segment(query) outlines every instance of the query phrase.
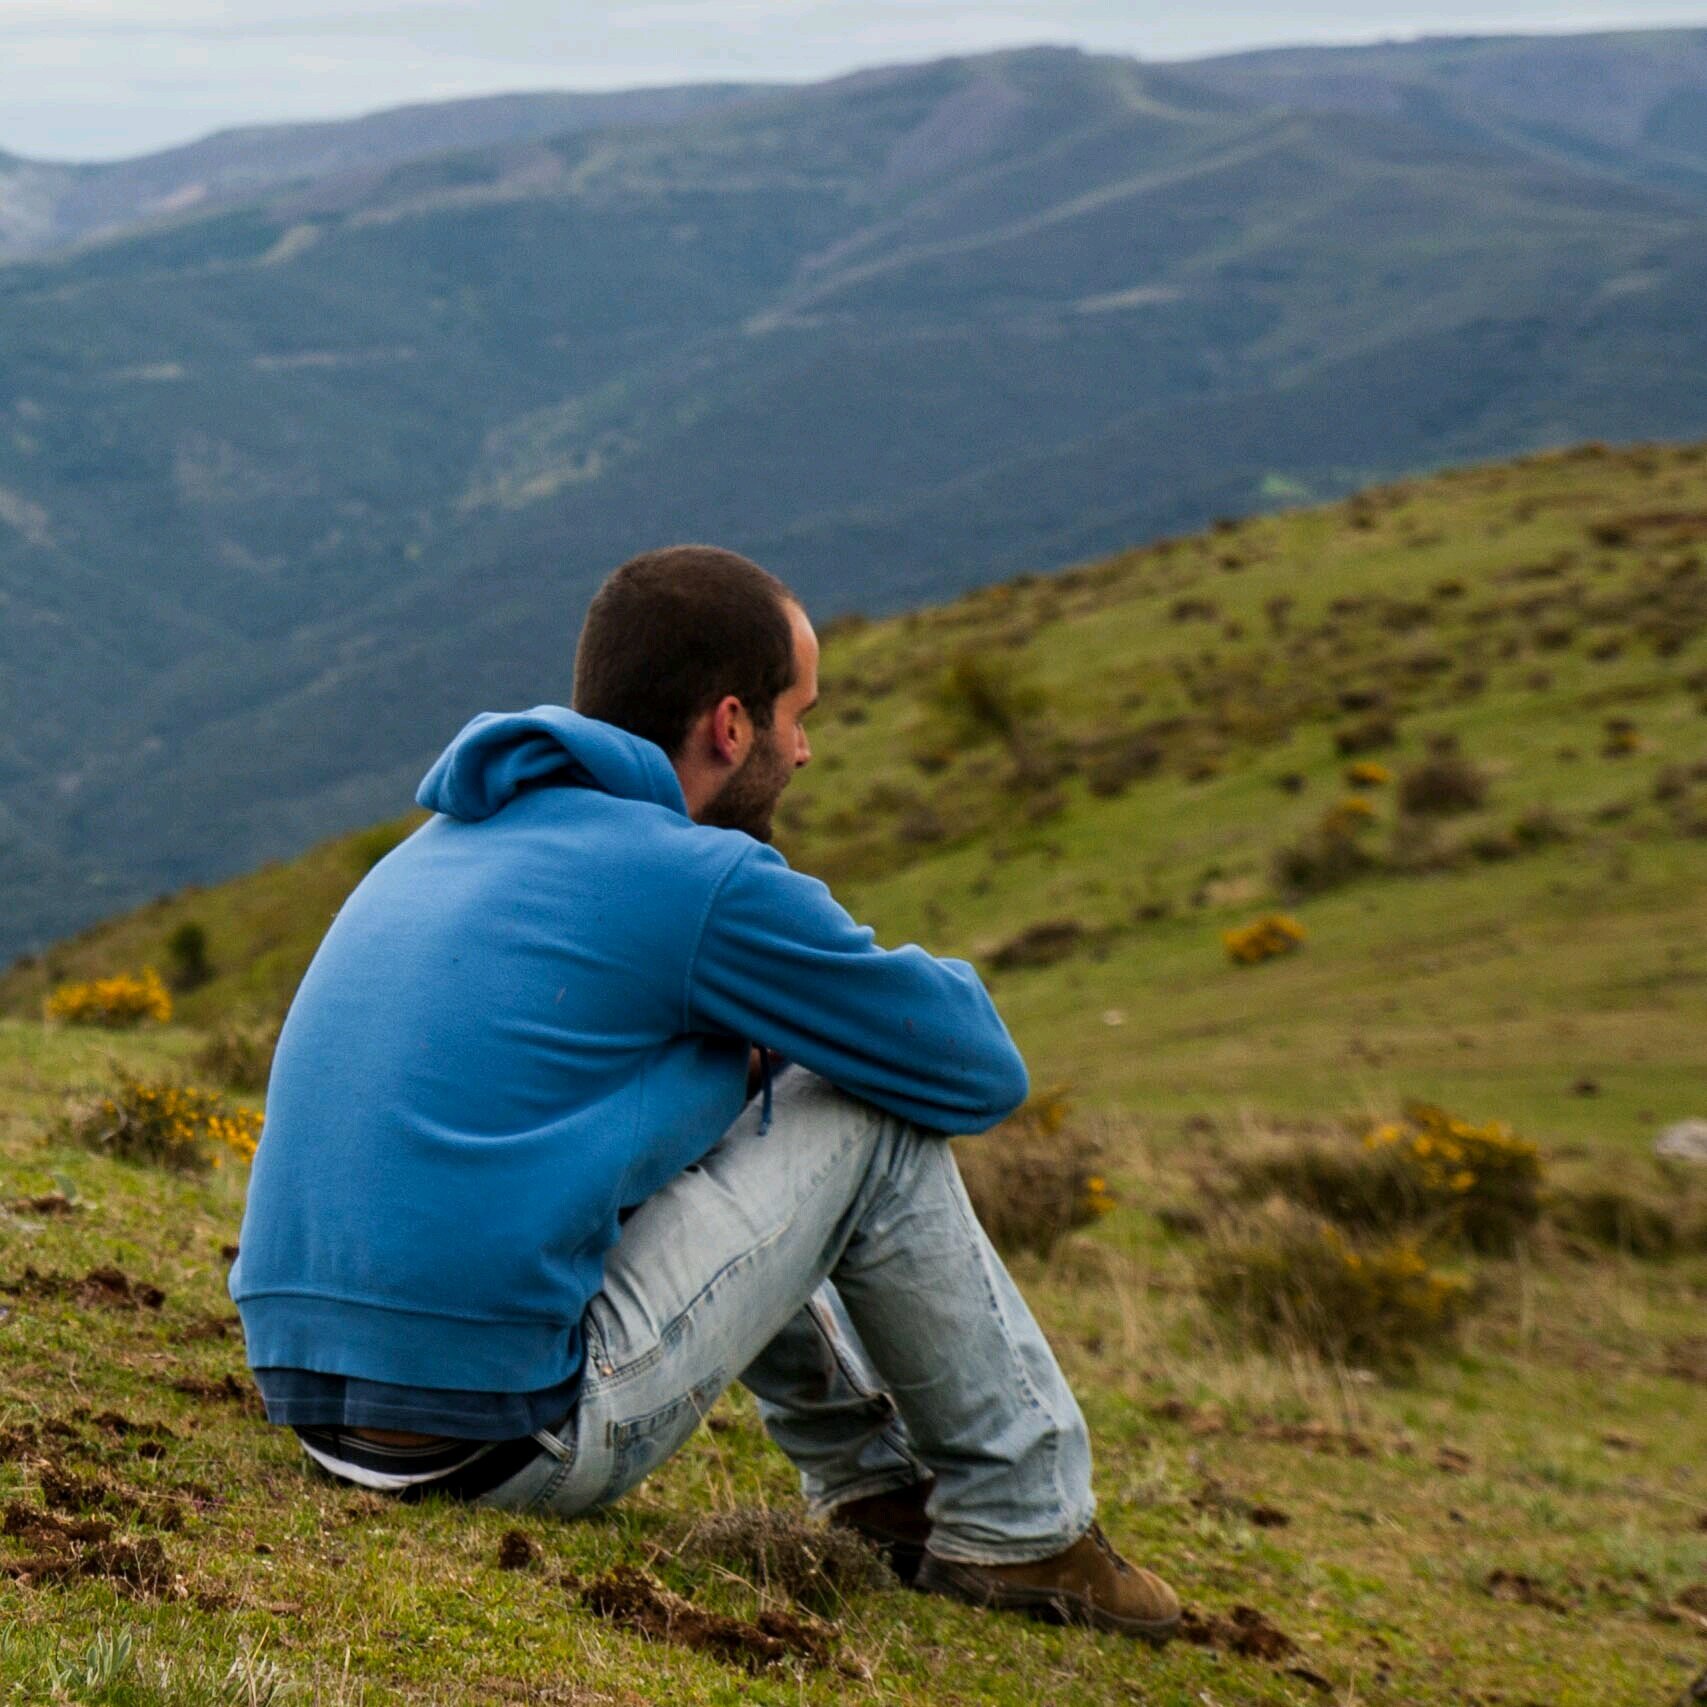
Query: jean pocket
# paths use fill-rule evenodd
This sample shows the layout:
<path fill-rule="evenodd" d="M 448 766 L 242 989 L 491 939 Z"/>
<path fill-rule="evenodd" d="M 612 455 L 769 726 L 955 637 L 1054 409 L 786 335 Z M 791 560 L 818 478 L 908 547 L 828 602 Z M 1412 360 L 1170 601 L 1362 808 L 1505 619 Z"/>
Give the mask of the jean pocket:
<path fill-rule="evenodd" d="M 606 1436 L 612 1459 L 610 1482 L 603 1499 L 615 1499 L 657 1468 L 690 1438 L 728 1383 L 727 1373 L 720 1369 L 668 1403 L 638 1416 L 613 1418 L 607 1423 Z"/>

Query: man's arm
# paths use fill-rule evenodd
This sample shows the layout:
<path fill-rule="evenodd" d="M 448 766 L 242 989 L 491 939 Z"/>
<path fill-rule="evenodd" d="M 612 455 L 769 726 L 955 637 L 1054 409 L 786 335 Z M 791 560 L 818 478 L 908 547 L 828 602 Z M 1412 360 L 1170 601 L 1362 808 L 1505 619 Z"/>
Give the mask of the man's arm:
<path fill-rule="evenodd" d="M 730 868 L 711 903 L 689 971 L 684 998 L 686 1029 L 721 1031 L 780 1052 L 848 1091 L 925 1126 L 952 1133 L 979 1132 L 1005 1117 L 1025 1099 L 1028 1087 L 1025 1065 L 975 971 L 964 961 L 936 958 L 914 944 L 891 952 L 876 947 L 871 929 L 857 925 L 820 881 L 793 871 L 776 851 L 756 843 Z"/>

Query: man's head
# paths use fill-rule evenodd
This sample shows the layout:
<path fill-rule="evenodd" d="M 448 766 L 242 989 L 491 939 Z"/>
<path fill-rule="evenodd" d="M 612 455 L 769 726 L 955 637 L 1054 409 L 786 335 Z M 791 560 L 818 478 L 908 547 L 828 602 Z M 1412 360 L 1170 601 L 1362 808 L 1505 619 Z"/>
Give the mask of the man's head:
<path fill-rule="evenodd" d="M 735 552 L 688 544 L 647 553 L 622 565 L 604 582 L 590 605 L 577 649 L 573 708 L 653 741 L 671 757 L 691 816 L 700 822 L 738 828 L 768 842 L 775 803 L 792 773 L 812 756 L 802 720 L 817 699 L 817 640 L 802 608 L 780 581 Z"/>

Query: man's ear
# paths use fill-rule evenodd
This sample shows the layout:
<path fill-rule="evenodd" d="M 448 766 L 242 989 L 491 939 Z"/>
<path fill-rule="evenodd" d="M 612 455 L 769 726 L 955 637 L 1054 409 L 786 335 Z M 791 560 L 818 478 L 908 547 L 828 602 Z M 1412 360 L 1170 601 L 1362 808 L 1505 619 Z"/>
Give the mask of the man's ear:
<path fill-rule="evenodd" d="M 731 766 L 737 765 L 745 758 L 752 731 L 751 719 L 738 696 L 727 695 L 711 709 L 708 732 L 711 749 L 720 761 Z"/>

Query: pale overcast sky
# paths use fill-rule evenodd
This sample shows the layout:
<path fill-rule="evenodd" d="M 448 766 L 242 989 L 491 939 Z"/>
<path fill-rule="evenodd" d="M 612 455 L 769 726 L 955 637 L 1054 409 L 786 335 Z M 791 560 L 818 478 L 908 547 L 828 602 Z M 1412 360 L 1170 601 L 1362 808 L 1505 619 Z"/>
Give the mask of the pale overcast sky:
<path fill-rule="evenodd" d="M 1186 58 L 1250 46 L 1459 33 L 1559 31 L 1707 23 L 1707 0 L 1443 0 L 1431 9 L 1405 9 L 1404 0 L 1302 0 L 1291 10 L 1260 0 L 1187 8 L 1157 0 L 984 0 L 974 7 L 933 0 L 637 0 L 627 5 L 587 0 L 269 0 L 0 0 L 0 148 L 40 158 L 97 160 L 144 152 L 230 125 L 342 116 L 408 102 L 517 89 L 597 89 L 706 80 L 810 80 L 867 65 L 1039 42 L 1067 43 L 1156 59 Z"/>

